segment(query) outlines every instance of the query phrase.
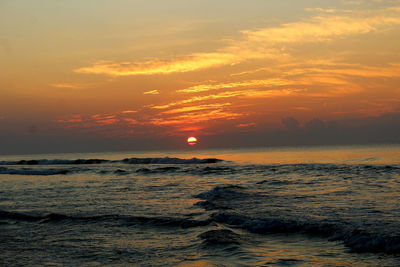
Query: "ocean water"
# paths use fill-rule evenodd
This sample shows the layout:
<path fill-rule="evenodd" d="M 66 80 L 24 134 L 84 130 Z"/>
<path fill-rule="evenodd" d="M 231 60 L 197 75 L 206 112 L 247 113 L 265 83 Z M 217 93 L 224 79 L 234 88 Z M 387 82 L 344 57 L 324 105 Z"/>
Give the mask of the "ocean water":
<path fill-rule="evenodd" d="M 288 148 L 237 150 L 151 152 L 7 156 L 0 156 L 0 266 L 7 266 L 271 266 L 400 266 L 400 145 L 384 146 Z"/>

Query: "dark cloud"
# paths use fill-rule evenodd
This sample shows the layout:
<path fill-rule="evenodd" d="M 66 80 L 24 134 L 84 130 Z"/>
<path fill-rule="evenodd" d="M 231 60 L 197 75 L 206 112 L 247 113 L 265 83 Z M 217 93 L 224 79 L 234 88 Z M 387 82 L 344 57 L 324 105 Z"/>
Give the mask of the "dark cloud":
<path fill-rule="evenodd" d="M 323 145 L 368 144 L 391 143 L 400 143 L 400 112 L 381 114 L 380 116 L 337 121 L 324 121 L 318 118 L 315 118 L 305 123 L 300 136 L 299 131 L 300 130 L 287 127 L 286 123 L 283 123 L 286 129 L 283 134 L 289 137 L 296 134 L 296 144 L 301 145 Z M 287 140 L 288 143 L 293 143 L 292 140 Z M 285 140 L 280 140 L 284 143 L 285 143 Z"/>
<path fill-rule="evenodd" d="M 300 129 L 300 124 L 295 118 L 291 117 L 286 117 L 281 120 L 283 125 L 290 131 L 295 131 Z"/>
<path fill-rule="evenodd" d="M 306 131 L 314 133 L 323 132 L 325 129 L 325 122 L 317 118 L 315 118 L 310 121 L 306 123 L 304 127 L 305 127 Z"/>
<path fill-rule="evenodd" d="M 254 128 L 254 132 L 246 131 L 240 131 L 235 127 L 218 134 L 199 136 L 199 142 L 195 149 L 258 147 L 283 146 L 330 145 L 375 144 L 400 144 L 400 112 L 381 114 L 380 116 L 336 121 L 326 121 L 315 118 L 301 125 L 295 118 L 287 117 L 282 119 L 282 128 L 278 130 Z M 106 137 L 99 136 L 95 131 L 89 132 L 85 135 L 79 135 L 72 131 L 60 129 L 56 132 L 44 131 L 44 124 L 40 126 L 40 131 L 29 131 L 19 136 L 12 130 L 5 131 L 1 129 L 7 123 L 6 118 L 0 126 L 0 150 L 0 154 L 22 154 L 80 152 L 123 151 L 145 150 L 192 149 L 192 147 L 188 148 L 184 136 L 169 136 L 164 133 L 157 133 L 157 135 L 143 134 L 134 134 L 129 137 L 114 136 Z"/>

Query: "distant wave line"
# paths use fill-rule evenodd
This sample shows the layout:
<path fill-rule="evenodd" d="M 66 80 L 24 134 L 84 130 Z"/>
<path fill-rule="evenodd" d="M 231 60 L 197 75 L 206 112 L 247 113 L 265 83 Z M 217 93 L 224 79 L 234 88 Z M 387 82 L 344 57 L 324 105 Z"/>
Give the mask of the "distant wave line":
<path fill-rule="evenodd" d="M 57 159 L 51 160 L 45 159 L 37 160 L 33 159 L 29 160 L 9 161 L 0 161 L 0 165 L 87 165 L 109 163 L 114 163 L 137 164 L 201 164 L 216 163 L 221 162 L 224 160 L 213 158 L 200 159 L 196 158 L 186 159 L 176 158 L 165 157 L 161 158 L 127 158 L 120 160 L 94 159 L 81 159 L 69 160 Z"/>

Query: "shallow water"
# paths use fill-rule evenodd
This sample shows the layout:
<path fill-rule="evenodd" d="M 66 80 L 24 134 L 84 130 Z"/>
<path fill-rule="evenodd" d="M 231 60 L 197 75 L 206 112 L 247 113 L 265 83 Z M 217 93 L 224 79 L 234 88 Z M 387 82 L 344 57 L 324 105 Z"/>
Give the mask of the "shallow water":
<path fill-rule="evenodd" d="M 0 266 L 39 265 L 80 265 L 101 266 L 105 265 L 170 266 L 400 266 L 400 146 L 376 146 L 372 147 L 346 147 L 213 151 L 185 151 L 138 153 L 108 153 L 20 156 L 1 156 L 0 164 Z M 103 159 L 108 161 L 77 161 L 77 159 Z M 193 157 L 212 160 L 192 160 Z"/>

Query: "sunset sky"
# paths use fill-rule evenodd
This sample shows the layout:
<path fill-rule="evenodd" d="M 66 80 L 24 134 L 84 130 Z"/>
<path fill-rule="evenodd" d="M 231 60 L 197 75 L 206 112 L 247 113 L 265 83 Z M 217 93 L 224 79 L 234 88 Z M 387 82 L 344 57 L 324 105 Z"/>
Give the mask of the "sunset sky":
<path fill-rule="evenodd" d="M 189 136 L 199 137 L 198 148 L 323 144 L 400 143 L 400 0 L 333 0 L 327 1 L 305 0 L 204 0 L 200 1 L 188 0 L 67 0 L 0 0 L 0 154 L 149 149 L 181 149 L 187 147 L 186 140 Z"/>

